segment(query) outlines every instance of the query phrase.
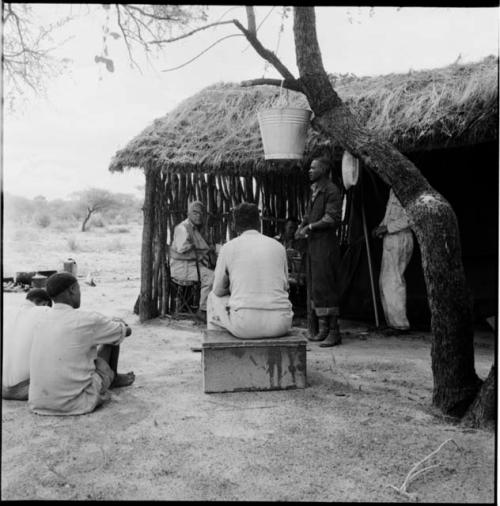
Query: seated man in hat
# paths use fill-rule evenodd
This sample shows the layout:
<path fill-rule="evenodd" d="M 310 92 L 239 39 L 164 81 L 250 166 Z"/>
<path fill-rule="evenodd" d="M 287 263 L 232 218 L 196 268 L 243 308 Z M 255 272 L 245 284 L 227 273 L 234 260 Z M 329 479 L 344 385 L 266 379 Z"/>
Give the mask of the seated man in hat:
<path fill-rule="evenodd" d="M 24 302 L 11 318 L 5 313 L 3 340 L 2 393 L 2 399 L 23 400 L 28 400 L 29 376 L 29 364 L 31 347 L 37 322 L 43 313 L 52 306 L 52 302 L 46 291 L 40 288 L 36 288 L 29 291 Z"/>
<path fill-rule="evenodd" d="M 199 310 L 197 315 L 200 320 L 206 323 L 206 311 L 207 297 L 212 287 L 214 272 L 210 267 L 210 254 L 214 252 L 200 233 L 205 220 L 205 205 L 198 200 L 189 204 L 187 218 L 175 227 L 172 243 L 170 247 L 170 267 L 171 277 L 175 280 L 186 281 L 200 281 L 200 293 Z"/>
<path fill-rule="evenodd" d="M 222 246 L 216 264 L 213 288 L 208 297 L 207 308 L 207 329 L 214 330 L 223 327 L 236 337 L 247 339 L 285 336 L 292 327 L 293 314 L 288 296 L 288 271 L 285 247 L 274 239 L 261 234 L 259 211 L 255 204 L 241 203 L 234 211 L 235 228 L 238 236 Z"/>
<path fill-rule="evenodd" d="M 47 292 L 54 302 L 53 306 L 39 321 L 33 341 L 30 358 L 30 380 L 28 405 L 34 413 L 45 415 L 73 415 L 89 413 L 109 398 L 109 388 L 131 385 L 135 379 L 134 373 L 118 374 L 117 369 L 120 342 L 131 334 L 131 330 L 122 320 L 109 318 L 99 313 L 79 310 L 81 297 L 79 283 L 71 273 L 59 272 L 49 277 L 47 281 Z"/>

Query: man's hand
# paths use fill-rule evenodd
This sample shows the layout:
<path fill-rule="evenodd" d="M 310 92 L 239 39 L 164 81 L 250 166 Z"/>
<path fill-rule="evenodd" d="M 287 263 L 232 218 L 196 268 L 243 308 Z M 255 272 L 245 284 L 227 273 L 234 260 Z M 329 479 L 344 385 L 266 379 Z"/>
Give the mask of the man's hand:
<path fill-rule="evenodd" d="M 387 229 L 386 225 L 381 225 L 372 230 L 372 235 L 373 237 L 378 238 L 383 237 L 386 233 L 387 235 Z"/>
<path fill-rule="evenodd" d="M 299 227 L 295 233 L 295 239 L 303 239 L 308 237 L 308 225 L 306 225 L 302 227 L 299 226 Z"/>
<path fill-rule="evenodd" d="M 126 330 L 125 336 L 127 337 L 131 335 L 132 331 L 131 329 L 126 322 L 122 319 L 118 317 L 114 317 L 113 319 L 112 317 L 112 321 L 119 322 L 123 324 L 125 326 Z"/>

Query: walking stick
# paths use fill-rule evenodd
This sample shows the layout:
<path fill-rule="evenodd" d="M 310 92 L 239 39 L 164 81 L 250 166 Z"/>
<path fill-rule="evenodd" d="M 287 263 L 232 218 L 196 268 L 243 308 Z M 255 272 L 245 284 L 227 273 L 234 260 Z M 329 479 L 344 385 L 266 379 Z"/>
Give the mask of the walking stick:
<path fill-rule="evenodd" d="M 318 331 L 318 321 L 314 311 L 311 304 L 312 298 L 312 292 L 311 282 L 312 284 L 311 267 L 310 263 L 311 261 L 309 251 L 307 251 L 306 256 L 306 283 L 307 315 L 307 323 L 308 329 L 310 334 L 314 336 Z"/>
<path fill-rule="evenodd" d="M 374 310 L 376 327 L 379 328 L 379 322 L 378 311 L 376 301 L 375 287 L 374 283 L 372 267 L 371 255 L 368 234 L 367 229 L 365 212 L 364 205 L 364 200 L 363 181 L 361 181 L 361 206 L 362 214 L 363 230 L 364 234 L 367 253 L 370 281 L 372 298 Z"/>

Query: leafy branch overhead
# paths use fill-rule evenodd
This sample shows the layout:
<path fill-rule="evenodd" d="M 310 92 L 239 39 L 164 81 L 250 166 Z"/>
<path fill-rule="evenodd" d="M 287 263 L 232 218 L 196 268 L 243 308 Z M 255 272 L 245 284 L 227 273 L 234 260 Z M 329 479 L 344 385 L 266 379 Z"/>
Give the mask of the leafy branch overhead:
<path fill-rule="evenodd" d="M 65 72 L 71 60 L 67 58 L 60 59 L 53 56 L 54 50 L 66 41 L 55 43 L 53 37 L 56 31 L 71 20 L 72 16 L 62 16 L 58 21 L 45 25 L 40 25 L 31 5 L 5 3 L 2 10 L 3 44 L 4 100 L 9 108 L 14 108 L 17 102 L 30 93 L 39 94 L 44 92 L 46 81 L 51 77 L 55 77 Z"/>

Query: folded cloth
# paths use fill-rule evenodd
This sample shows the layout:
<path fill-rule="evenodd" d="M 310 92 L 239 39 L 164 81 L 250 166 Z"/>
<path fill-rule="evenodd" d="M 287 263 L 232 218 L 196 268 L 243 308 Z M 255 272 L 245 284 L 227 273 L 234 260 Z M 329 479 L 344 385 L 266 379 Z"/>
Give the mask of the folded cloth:
<path fill-rule="evenodd" d="M 2 398 L 8 400 L 28 400 L 29 382 L 29 378 L 13 386 L 9 387 L 2 385 Z"/>

